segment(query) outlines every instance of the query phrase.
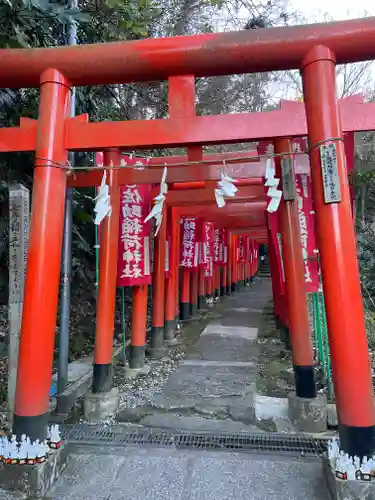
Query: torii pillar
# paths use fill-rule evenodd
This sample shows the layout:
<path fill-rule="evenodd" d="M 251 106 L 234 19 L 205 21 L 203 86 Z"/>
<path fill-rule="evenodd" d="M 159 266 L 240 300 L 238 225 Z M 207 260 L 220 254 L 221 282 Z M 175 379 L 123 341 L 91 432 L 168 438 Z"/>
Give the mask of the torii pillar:
<path fill-rule="evenodd" d="M 327 423 L 326 408 L 326 396 L 317 396 L 315 377 L 313 351 L 311 338 L 307 296 L 305 282 L 296 189 L 295 181 L 292 143 L 292 139 L 278 139 L 274 141 L 275 151 L 276 176 L 281 178 L 283 194 L 279 209 L 285 278 L 285 288 L 286 304 L 289 321 L 289 327 L 296 392 L 289 397 L 289 411 L 291 420 L 301 431 L 312 432 L 325 432 Z"/>
<path fill-rule="evenodd" d="M 19 437 L 24 433 L 33 441 L 37 439 L 43 441 L 46 437 L 49 412 L 49 396 L 51 383 L 58 297 L 66 186 L 66 172 L 56 166 L 66 164 L 67 154 L 64 143 L 65 125 L 68 115 L 70 96 L 69 82 L 58 70 L 50 69 L 43 72 L 40 81 L 39 117 L 37 124 L 37 144 L 35 152 L 35 160 L 32 214 L 20 341 L 13 425 L 12 433 Z"/>
<path fill-rule="evenodd" d="M 339 424 L 340 445 L 342 450 L 352 456 L 372 456 L 375 450 L 375 418 L 374 397 L 357 258 L 356 240 L 353 225 L 342 129 L 336 94 L 335 55 L 328 47 L 316 46 L 302 60 L 302 74 L 308 129 L 308 137 L 311 160 L 312 182 L 316 214 L 317 232 L 321 261 L 333 378 Z M 321 160 L 330 153 L 330 162 Z M 331 151 L 327 151 L 326 145 L 331 145 Z"/>
<path fill-rule="evenodd" d="M 96 329 L 94 355 L 93 372 L 91 392 L 86 395 L 84 402 L 84 409 L 86 420 L 100 420 L 117 411 L 119 402 L 118 389 L 112 387 L 112 380 L 113 368 L 112 364 L 113 354 L 114 322 L 116 306 L 116 290 L 120 203 L 120 187 L 118 181 L 119 170 L 113 169 L 109 171 L 108 182 L 112 209 L 111 214 L 107 215 L 101 223 L 100 229 L 99 272 L 96 317 Z M 104 155 L 104 165 L 114 165 L 118 163 L 119 154 L 117 150 L 105 150 Z"/>

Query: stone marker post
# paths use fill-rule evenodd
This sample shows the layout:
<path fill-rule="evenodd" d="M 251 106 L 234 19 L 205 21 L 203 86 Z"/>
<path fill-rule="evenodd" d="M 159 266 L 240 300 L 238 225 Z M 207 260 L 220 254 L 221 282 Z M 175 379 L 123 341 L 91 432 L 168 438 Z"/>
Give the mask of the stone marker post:
<path fill-rule="evenodd" d="M 19 341 L 22 317 L 22 312 L 24 297 L 24 287 L 29 236 L 29 220 L 30 214 L 29 190 L 24 186 L 20 184 L 14 184 L 9 186 L 9 310 L 8 314 L 9 324 L 8 349 L 8 414 L 9 422 L 12 422 L 15 396 L 17 373 Z"/>

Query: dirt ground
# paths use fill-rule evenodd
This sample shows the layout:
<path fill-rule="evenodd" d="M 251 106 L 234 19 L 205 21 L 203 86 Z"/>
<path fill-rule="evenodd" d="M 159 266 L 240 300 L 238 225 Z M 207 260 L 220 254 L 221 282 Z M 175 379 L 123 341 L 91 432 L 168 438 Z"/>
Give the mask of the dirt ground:
<path fill-rule="evenodd" d="M 293 376 L 291 352 L 286 346 L 282 339 L 282 332 L 276 328 L 276 323 L 273 311 L 272 302 L 270 302 L 264 311 L 262 320 L 262 324 L 258 334 L 259 353 L 257 387 L 257 393 L 272 397 L 285 397 L 294 390 L 294 383 Z"/>

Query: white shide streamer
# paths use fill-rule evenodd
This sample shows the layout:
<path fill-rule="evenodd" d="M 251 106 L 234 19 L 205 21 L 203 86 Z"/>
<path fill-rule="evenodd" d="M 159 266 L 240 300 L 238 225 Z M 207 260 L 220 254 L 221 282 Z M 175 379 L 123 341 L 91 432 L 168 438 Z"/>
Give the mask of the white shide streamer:
<path fill-rule="evenodd" d="M 270 213 L 273 213 L 277 211 L 281 201 L 282 192 L 278 188 L 280 181 L 281 180 L 275 177 L 275 169 L 274 162 L 269 157 L 266 162 L 265 183 L 265 187 L 268 187 L 267 196 L 270 200 L 266 210 Z"/>
<path fill-rule="evenodd" d="M 215 190 L 215 196 L 216 202 L 218 207 L 221 208 L 225 206 L 225 197 L 234 197 L 238 189 L 234 184 L 235 180 L 226 175 L 224 172 L 221 172 L 221 180 L 217 184 L 218 187 Z"/>
<path fill-rule="evenodd" d="M 154 218 L 156 222 L 156 227 L 155 236 L 157 235 L 160 229 L 162 223 L 163 211 L 163 207 L 165 199 L 165 195 L 168 191 L 168 186 L 166 182 L 167 174 L 167 167 L 165 166 L 164 168 L 160 185 L 160 192 L 154 199 L 154 204 L 152 209 L 148 216 L 145 218 L 144 222 L 148 222 L 152 218 Z"/>
<path fill-rule="evenodd" d="M 111 216 L 112 210 L 109 192 L 109 188 L 106 182 L 106 171 L 104 171 L 100 187 L 99 188 L 97 196 L 94 200 L 96 202 L 94 207 L 95 217 L 94 224 L 99 226 L 106 216 Z"/>

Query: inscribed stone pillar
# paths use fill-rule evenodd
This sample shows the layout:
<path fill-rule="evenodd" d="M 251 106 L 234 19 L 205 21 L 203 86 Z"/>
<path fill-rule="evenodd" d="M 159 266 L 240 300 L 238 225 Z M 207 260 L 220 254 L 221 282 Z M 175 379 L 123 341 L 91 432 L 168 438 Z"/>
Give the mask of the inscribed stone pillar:
<path fill-rule="evenodd" d="M 9 421 L 12 421 L 16 385 L 19 341 L 22 317 L 22 312 L 24 296 L 24 287 L 29 235 L 29 190 L 21 184 L 14 184 L 9 186 L 9 307 L 8 316 L 9 322 L 8 367 L 8 409 Z"/>

